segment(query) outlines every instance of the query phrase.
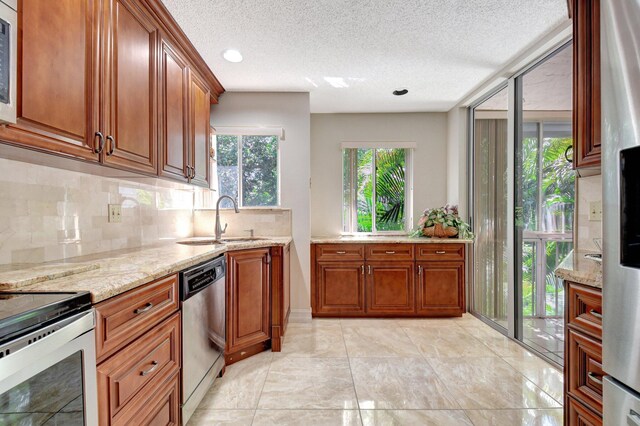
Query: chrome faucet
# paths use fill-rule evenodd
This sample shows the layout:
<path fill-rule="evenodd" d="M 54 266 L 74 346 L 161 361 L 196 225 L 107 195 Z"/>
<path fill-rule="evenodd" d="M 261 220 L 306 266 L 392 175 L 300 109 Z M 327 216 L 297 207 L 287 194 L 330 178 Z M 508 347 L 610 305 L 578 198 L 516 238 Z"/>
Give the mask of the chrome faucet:
<path fill-rule="evenodd" d="M 221 195 L 218 200 L 216 204 L 216 210 L 215 233 L 215 240 L 220 241 L 222 236 L 226 231 L 228 224 L 225 224 L 224 228 L 221 227 L 220 222 L 219 206 L 221 201 L 226 198 L 230 200 L 233 204 L 235 211 L 235 213 L 239 213 L 239 211 L 236 200 L 231 197 L 227 195 Z"/>

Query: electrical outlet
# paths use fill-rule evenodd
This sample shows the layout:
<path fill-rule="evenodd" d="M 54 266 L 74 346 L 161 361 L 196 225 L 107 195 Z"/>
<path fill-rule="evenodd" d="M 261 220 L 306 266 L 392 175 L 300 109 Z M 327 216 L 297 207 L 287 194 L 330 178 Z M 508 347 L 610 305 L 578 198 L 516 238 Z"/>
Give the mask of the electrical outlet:
<path fill-rule="evenodd" d="M 602 202 L 600 201 L 589 202 L 589 221 L 601 221 L 602 219 Z"/>
<path fill-rule="evenodd" d="M 119 223 L 122 221 L 121 206 L 122 205 L 116 204 L 109 204 L 108 207 L 108 222 L 111 223 Z"/>

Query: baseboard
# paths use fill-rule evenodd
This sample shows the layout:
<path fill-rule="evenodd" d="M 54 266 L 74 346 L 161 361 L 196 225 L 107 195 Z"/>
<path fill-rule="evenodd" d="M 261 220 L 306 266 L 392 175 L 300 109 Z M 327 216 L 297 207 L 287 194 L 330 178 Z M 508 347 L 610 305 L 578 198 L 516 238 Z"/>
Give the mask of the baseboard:
<path fill-rule="evenodd" d="M 312 312 L 310 307 L 305 309 L 291 309 L 289 317 L 289 323 L 302 323 L 311 322 L 312 318 Z"/>

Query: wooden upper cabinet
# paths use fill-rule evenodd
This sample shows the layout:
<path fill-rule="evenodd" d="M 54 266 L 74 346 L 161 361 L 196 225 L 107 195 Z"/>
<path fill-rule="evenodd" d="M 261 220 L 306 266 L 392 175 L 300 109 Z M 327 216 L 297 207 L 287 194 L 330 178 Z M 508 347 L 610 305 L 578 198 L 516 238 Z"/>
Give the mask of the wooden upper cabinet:
<path fill-rule="evenodd" d="M 191 123 L 190 127 L 191 141 L 191 161 L 192 173 L 191 182 L 201 186 L 209 187 L 209 167 L 210 145 L 210 112 L 211 96 L 210 91 L 202 79 L 193 71 L 190 78 L 191 98 Z"/>
<path fill-rule="evenodd" d="M 93 151 L 99 146 L 99 140 L 93 136 L 99 130 L 98 115 L 98 38 L 95 30 L 97 21 L 99 2 L 90 0 L 26 0 L 19 3 L 18 76 L 17 99 L 17 124 L 0 127 L 0 138 L 8 142 L 78 158 L 97 161 L 99 155 Z"/>
<path fill-rule="evenodd" d="M 600 64 L 600 0 L 573 0 L 572 14 L 573 18 L 574 86 L 573 96 L 574 118 L 573 122 L 574 132 L 574 146 L 573 163 L 575 168 L 594 167 L 600 167 L 601 159 L 601 87 Z"/>
<path fill-rule="evenodd" d="M 166 40 L 162 38 L 160 50 L 160 107 L 161 111 L 159 128 L 160 142 L 159 147 L 160 175 L 180 180 L 187 181 L 189 176 L 188 168 L 190 159 L 189 144 L 189 103 L 189 68 L 185 59 Z"/>
<path fill-rule="evenodd" d="M 156 97 L 156 50 L 158 39 L 158 30 L 154 23 L 139 5 L 129 0 L 106 0 L 105 11 L 109 17 L 108 45 L 103 48 L 112 53 L 106 56 L 108 91 L 106 102 L 106 143 L 103 162 L 117 167 L 138 172 L 157 174 Z"/>

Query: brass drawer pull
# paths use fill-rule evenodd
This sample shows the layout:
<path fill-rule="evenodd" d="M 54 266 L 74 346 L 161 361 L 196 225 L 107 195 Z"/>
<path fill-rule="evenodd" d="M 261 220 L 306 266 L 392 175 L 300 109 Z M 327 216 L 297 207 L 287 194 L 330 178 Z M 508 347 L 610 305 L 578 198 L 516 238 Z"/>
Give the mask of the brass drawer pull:
<path fill-rule="evenodd" d="M 141 377 L 142 376 L 146 376 L 154 371 L 158 368 L 159 364 L 157 361 L 152 361 L 152 367 L 147 370 L 144 370 L 140 372 Z"/>
<path fill-rule="evenodd" d="M 593 309 L 591 309 L 588 313 L 601 320 L 602 320 L 602 314 L 598 312 Z"/>
<path fill-rule="evenodd" d="M 153 303 L 148 303 L 142 308 L 138 308 L 134 310 L 134 314 L 140 314 L 149 311 L 154 306 Z"/>
<path fill-rule="evenodd" d="M 336 254 L 340 254 L 341 255 L 346 254 L 346 251 L 337 251 Z"/>
<path fill-rule="evenodd" d="M 394 251 L 385 251 L 386 254 L 396 254 L 396 252 Z"/>
<path fill-rule="evenodd" d="M 434 253 L 438 254 L 446 254 L 446 251 L 442 250 L 439 250 Z"/>
<path fill-rule="evenodd" d="M 600 376 L 592 372 L 589 372 L 587 375 L 589 379 L 590 379 L 597 384 L 602 386 L 603 384 L 603 382 L 601 378 L 603 376 Z"/>

